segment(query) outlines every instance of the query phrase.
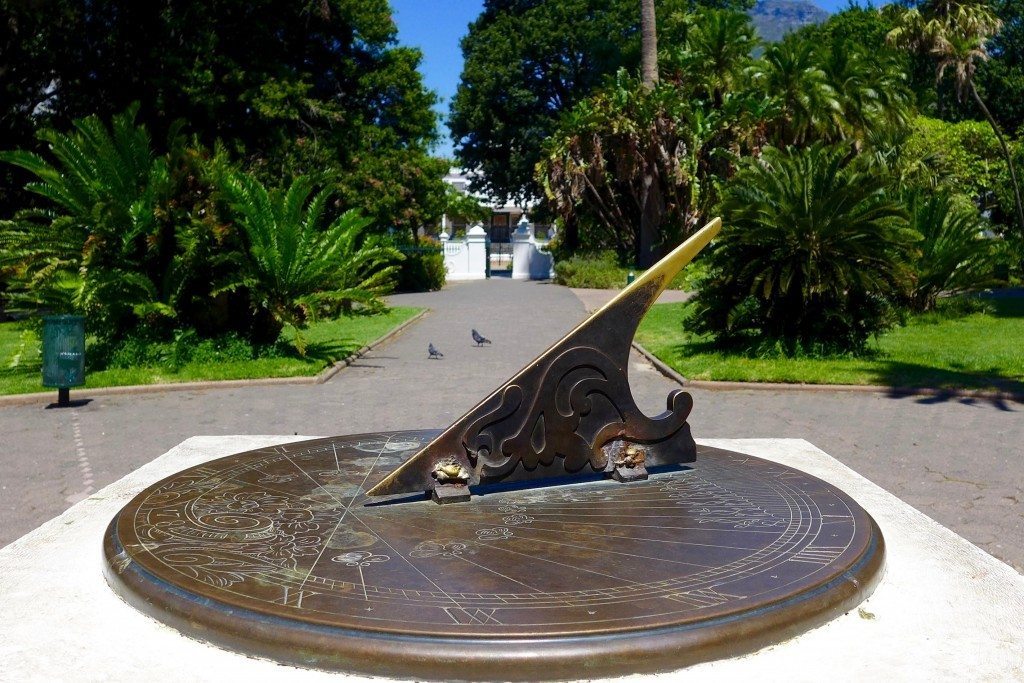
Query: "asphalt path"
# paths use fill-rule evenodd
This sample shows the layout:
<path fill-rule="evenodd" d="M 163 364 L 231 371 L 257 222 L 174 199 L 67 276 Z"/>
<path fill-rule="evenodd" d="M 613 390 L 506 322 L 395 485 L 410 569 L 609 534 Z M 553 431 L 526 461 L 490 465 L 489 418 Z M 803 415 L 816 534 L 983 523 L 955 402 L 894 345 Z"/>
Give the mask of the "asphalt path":
<path fill-rule="evenodd" d="M 585 317 L 584 304 L 571 290 L 550 284 L 496 279 L 450 285 L 441 292 L 393 296 L 392 303 L 430 308 L 429 314 L 322 385 L 252 386 L 145 394 L 97 396 L 73 408 L 47 409 L 42 404 L 0 407 L 0 547 L 193 435 L 264 434 L 325 435 L 445 426 Z M 696 403 L 689 422 L 697 438 L 804 437 L 855 470 L 1022 572 L 1024 565 L 1024 404 L 971 398 L 891 396 L 884 392 L 858 393 L 823 391 L 690 389 Z M 679 387 L 635 353 L 630 366 L 631 386 L 638 404 L 650 414 L 663 411 L 667 392 Z M 477 348 L 469 335 L 474 327 L 494 343 Z M 445 356 L 428 360 L 427 345 L 432 342 Z M 600 295 L 584 296 L 591 308 Z M 88 392 L 73 392 L 73 398 L 88 399 Z"/>

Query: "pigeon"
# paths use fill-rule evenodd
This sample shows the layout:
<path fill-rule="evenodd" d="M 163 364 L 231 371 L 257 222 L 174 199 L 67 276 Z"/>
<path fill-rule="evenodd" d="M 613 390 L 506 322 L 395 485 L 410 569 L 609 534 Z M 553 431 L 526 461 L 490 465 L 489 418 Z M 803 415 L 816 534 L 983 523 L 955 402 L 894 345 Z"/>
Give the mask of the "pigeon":
<path fill-rule="evenodd" d="M 428 359 L 439 359 L 445 357 L 432 343 L 428 343 Z"/>
<path fill-rule="evenodd" d="M 483 344 L 491 344 L 491 341 L 480 334 L 475 329 L 471 329 L 471 333 L 473 341 L 475 342 L 477 346 L 481 346 Z"/>

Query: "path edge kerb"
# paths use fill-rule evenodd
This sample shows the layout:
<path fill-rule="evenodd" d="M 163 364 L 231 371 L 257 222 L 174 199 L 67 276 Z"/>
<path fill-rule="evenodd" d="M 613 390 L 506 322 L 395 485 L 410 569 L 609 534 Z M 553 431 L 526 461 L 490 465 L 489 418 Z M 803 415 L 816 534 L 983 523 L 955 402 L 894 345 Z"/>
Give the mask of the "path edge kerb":
<path fill-rule="evenodd" d="M 1024 393 L 955 388 L 905 387 L 878 385 L 816 384 L 691 380 L 686 378 L 658 358 L 635 340 L 631 345 L 663 375 L 685 387 L 713 390 L 756 390 L 860 393 L 876 393 L 891 396 L 932 396 L 974 398 L 1020 402 L 1024 403 Z"/>
<path fill-rule="evenodd" d="M 322 384 L 328 381 L 341 370 L 347 367 L 373 349 L 390 341 L 400 334 L 411 325 L 430 313 L 430 309 L 423 309 L 415 315 L 345 358 L 337 361 L 314 376 L 304 376 L 167 383 L 160 383 L 141 385 L 130 385 L 76 390 L 75 400 L 100 396 L 155 393 L 193 390 L 226 389 L 242 387 L 280 385 L 309 385 Z M 0 408 L 54 402 L 54 391 L 0 396 Z"/>

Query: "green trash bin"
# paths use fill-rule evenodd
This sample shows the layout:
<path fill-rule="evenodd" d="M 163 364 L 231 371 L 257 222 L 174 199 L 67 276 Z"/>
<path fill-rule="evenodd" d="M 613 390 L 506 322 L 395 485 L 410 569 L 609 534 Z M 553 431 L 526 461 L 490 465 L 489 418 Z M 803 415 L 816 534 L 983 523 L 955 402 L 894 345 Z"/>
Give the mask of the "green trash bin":
<path fill-rule="evenodd" d="M 85 345 L 84 316 L 71 315 L 44 316 L 42 351 L 42 383 L 44 387 L 58 388 L 58 405 L 69 405 L 69 388 L 85 384 L 84 362 L 85 358 Z"/>

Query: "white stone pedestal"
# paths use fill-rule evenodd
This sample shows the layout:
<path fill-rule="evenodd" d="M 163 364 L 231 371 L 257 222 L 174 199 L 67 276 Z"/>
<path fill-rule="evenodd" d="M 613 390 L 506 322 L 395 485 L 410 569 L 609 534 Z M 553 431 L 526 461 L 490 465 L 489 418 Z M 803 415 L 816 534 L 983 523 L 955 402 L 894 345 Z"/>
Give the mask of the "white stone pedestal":
<path fill-rule="evenodd" d="M 700 440 L 703 444 L 747 453 L 799 468 L 839 486 L 872 514 L 884 533 L 887 550 L 886 574 L 874 594 L 857 609 L 799 637 L 746 656 L 693 666 L 685 672 L 687 680 L 752 681 L 1024 680 L 1024 578 L 1009 567 L 865 479 L 805 441 L 792 439 Z M 194 437 L 0 550 L 0 681 L 328 681 L 369 679 L 295 668 L 244 656 L 192 640 L 130 607 L 110 590 L 103 579 L 101 543 L 110 518 L 139 491 L 164 476 L 219 456 L 310 437 Z M 677 680 L 679 672 L 650 676 L 632 676 L 617 680 Z"/>

